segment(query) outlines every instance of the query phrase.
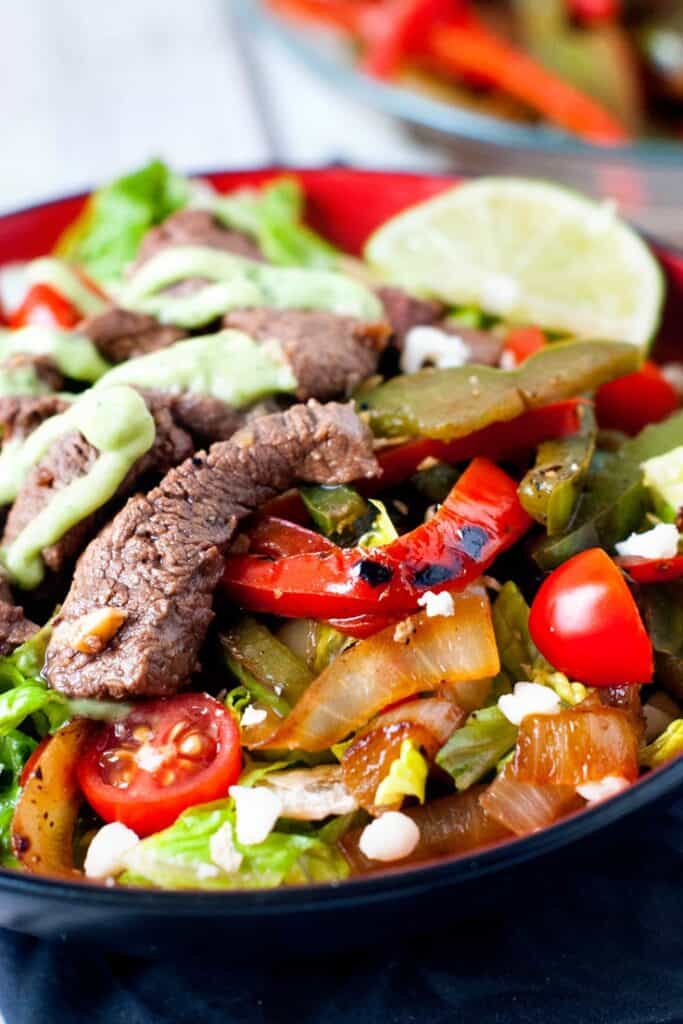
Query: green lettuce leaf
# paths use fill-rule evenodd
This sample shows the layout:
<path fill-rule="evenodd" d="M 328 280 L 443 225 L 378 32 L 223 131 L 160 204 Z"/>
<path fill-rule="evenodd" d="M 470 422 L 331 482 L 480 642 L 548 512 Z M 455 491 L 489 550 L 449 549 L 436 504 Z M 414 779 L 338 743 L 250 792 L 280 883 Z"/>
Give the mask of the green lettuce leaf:
<path fill-rule="evenodd" d="M 641 765 L 652 768 L 665 763 L 683 753 L 683 719 L 679 718 L 671 722 L 665 731 L 652 742 L 640 750 L 640 761 Z"/>
<path fill-rule="evenodd" d="M 213 890 L 267 888 L 311 882 L 340 880 L 348 874 L 348 866 L 335 847 L 324 842 L 317 834 L 273 831 L 261 844 L 248 846 L 239 843 L 235 836 L 235 811 L 233 801 L 228 800 L 189 809 L 180 816 L 173 826 L 140 842 L 127 857 L 127 872 L 120 880 L 125 884 L 148 884 L 169 889 L 202 889 Z M 210 846 L 212 837 L 226 825 L 231 829 L 234 847 L 243 856 L 239 870 L 230 873 L 217 869 L 211 858 Z"/>
<path fill-rule="evenodd" d="M 504 584 L 493 605 L 492 614 L 495 635 L 502 667 L 514 681 L 528 680 L 533 667 L 540 655 L 531 638 L 529 631 L 529 607 L 516 584 L 510 581 Z"/>
<path fill-rule="evenodd" d="M 375 518 L 371 526 L 358 540 L 358 546 L 363 548 L 380 547 L 389 544 L 398 537 L 398 533 L 391 519 L 383 502 L 369 498 L 369 504 L 377 510 Z"/>
<path fill-rule="evenodd" d="M 10 827 L 20 789 L 19 782 L 20 776 L 26 762 L 36 746 L 36 741 L 18 731 L 12 731 L 0 737 L 0 865 L 10 865 L 13 860 L 10 839 Z"/>
<path fill-rule="evenodd" d="M 460 791 L 464 791 L 496 767 L 498 763 L 515 745 L 517 736 L 517 727 L 511 723 L 496 705 L 473 712 L 468 718 L 465 725 L 454 732 L 436 756 L 436 763 L 453 777 L 456 787 Z"/>
<path fill-rule="evenodd" d="M 58 241 L 55 252 L 60 256 L 78 264 L 95 280 L 106 285 L 120 280 L 127 264 L 134 259 L 141 241 L 147 230 L 187 203 L 189 192 L 187 180 L 174 173 L 162 161 L 154 160 L 142 168 L 118 179 L 92 194 L 79 218 L 70 225 Z"/>
<path fill-rule="evenodd" d="M 230 195 L 219 197 L 210 204 L 215 216 L 227 226 L 249 234 L 256 239 L 266 259 L 275 265 L 324 268 L 335 268 L 339 255 L 337 250 L 303 223 L 304 196 L 299 181 L 289 177 L 282 177 L 260 189 L 244 189 Z"/>

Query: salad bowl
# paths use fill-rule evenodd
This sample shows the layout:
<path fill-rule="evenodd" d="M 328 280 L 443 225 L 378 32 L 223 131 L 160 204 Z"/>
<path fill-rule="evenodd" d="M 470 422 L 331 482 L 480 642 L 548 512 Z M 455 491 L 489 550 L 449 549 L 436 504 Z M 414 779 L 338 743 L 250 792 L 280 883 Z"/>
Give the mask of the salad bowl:
<path fill-rule="evenodd" d="M 66 937 L 130 951 L 150 952 L 171 948 L 217 948 L 228 941 L 242 953 L 288 949 L 298 938 L 315 934 L 318 949 L 349 947 L 373 942 L 470 917 L 506 899 L 513 908 L 517 897 L 529 889 L 524 880 L 551 871 L 563 847 L 580 843 L 597 850 L 619 828 L 636 828 L 636 816 L 670 800 L 683 784 L 683 758 L 649 772 L 622 794 L 566 818 L 541 832 L 503 842 L 475 854 L 449 856 L 410 867 L 392 866 L 347 881 L 269 890 L 226 892 L 173 892 L 102 886 L 83 881 L 65 881 L 0 869 L 0 927 L 49 938 Z M 313 170 L 287 168 L 300 179 L 307 195 L 309 223 L 344 251 L 356 255 L 371 232 L 391 216 L 454 185 L 454 178 L 333 168 Z M 85 203 L 83 195 L 59 199 L 0 218 L 0 264 L 32 258 L 48 252 Z M 652 243 L 668 281 L 667 302 L 658 344 L 664 357 L 676 353 L 683 313 L 683 254 Z M 283 168 L 265 168 L 247 172 L 215 172 L 205 176 L 221 192 L 262 183 L 282 173 Z"/>

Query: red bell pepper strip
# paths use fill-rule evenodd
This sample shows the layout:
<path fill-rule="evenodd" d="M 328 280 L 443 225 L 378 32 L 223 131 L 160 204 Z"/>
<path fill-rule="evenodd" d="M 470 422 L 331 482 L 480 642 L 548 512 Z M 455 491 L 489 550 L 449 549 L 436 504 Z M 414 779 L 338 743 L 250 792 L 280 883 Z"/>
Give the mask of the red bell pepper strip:
<path fill-rule="evenodd" d="M 660 583 L 683 579 L 683 555 L 678 555 L 669 559 L 650 559 L 638 557 L 619 557 L 615 559 L 616 564 L 622 569 L 626 571 L 631 578 L 640 583 Z"/>
<path fill-rule="evenodd" d="M 531 527 L 531 521 L 518 500 L 515 481 L 488 459 L 476 457 L 458 481 L 434 518 L 384 547 L 372 549 L 340 549 L 273 560 L 254 555 L 230 555 L 226 560 L 223 584 L 227 594 L 247 609 L 286 616 L 336 619 L 371 614 L 393 619 L 417 610 L 419 596 L 429 590 L 461 589 L 484 572 L 498 555 L 516 541 Z"/>
<path fill-rule="evenodd" d="M 621 14 L 621 0 L 565 0 L 569 15 L 587 25 L 592 25 L 617 20 Z"/>
<path fill-rule="evenodd" d="M 366 614 L 343 618 L 331 618 L 326 620 L 328 624 L 340 632 L 358 639 L 364 639 L 373 635 L 397 621 L 401 616 L 389 616 Z"/>
<path fill-rule="evenodd" d="M 628 140 L 628 133 L 616 118 L 597 102 L 543 67 L 480 23 L 477 27 L 436 26 L 429 38 L 429 55 L 440 70 L 461 75 L 473 72 L 486 75 L 497 88 L 532 108 L 552 123 L 587 140 L 602 143 L 619 143 Z"/>
<path fill-rule="evenodd" d="M 503 350 L 503 359 L 507 358 L 505 354 L 509 353 L 508 357 L 513 366 L 518 366 L 526 359 L 546 346 L 546 337 L 541 328 L 534 326 L 514 328 L 508 333 Z"/>
<path fill-rule="evenodd" d="M 448 442 L 424 438 L 381 450 L 376 454 L 383 474 L 376 479 L 359 482 L 358 487 L 364 494 L 372 494 L 402 482 L 415 472 L 424 459 L 430 457 L 454 464 L 480 455 L 496 459 L 508 458 L 532 449 L 544 441 L 566 436 L 577 431 L 580 425 L 579 407 L 583 400 L 569 399 L 526 412 L 512 420 L 493 423 L 464 437 Z"/>
<path fill-rule="evenodd" d="M 32 325 L 67 328 L 72 327 L 82 319 L 80 312 L 54 289 L 44 284 L 35 284 L 28 291 L 21 305 L 11 316 L 10 323 L 12 327 L 17 328 Z"/>
<path fill-rule="evenodd" d="M 598 422 L 601 427 L 619 430 L 634 436 L 647 424 L 661 421 L 677 410 L 680 404 L 677 392 L 655 363 L 648 361 L 636 372 L 616 379 L 601 386 L 596 395 L 595 403 Z"/>
<path fill-rule="evenodd" d="M 386 0 L 369 8 L 361 21 L 365 31 L 366 47 L 361 66 L 369 73 L 381 78 L 391 78 L 398 73 L 405 58 L 410 55 L 424 53 L 428 46 L 430 33 L 436 24 L 456 24 L 465 25 L 474 21 L 468 0 Z"/>
<path fill-rule="evenodd" d="M 299 524 L 268 515 L 258 516 L 246 535 L 249 541 L 249 553 L 263 555 L 273 558 L 277 558 L 308 553 L 313 553 L 333 550 L 338 546 L 322 535 Z"/>

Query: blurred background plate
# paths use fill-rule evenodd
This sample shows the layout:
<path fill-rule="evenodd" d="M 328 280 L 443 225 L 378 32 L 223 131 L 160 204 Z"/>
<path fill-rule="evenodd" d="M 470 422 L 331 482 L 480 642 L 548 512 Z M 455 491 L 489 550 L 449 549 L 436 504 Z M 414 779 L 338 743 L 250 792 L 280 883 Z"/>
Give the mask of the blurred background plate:
<path fill-rule="evenodd" d="M 499 173 L 551 178 L 598 196 L 611 195 L 618 203 L 622 214 L 649 232 L 679 245 L 683 244 L 683 210 L 681 202 L 681 183 L 683 179 L 683 143 L 649 140 L 623 146 L 605 147 L 590 145 L 547 126 L 515 122 L 469 110 L 390 82 L 381 81 L 355 69 L 352 49 L 326 30 L 307 26 L 271 12 L 262 0 L 233 0 L 240 30 L 247 42 L 268 36 L 312 74 L 346 95 L 397 120 L 414 139 L 433 152 L 436 161 L 458 173 L 479 174 Z M 261 60 L 254 68 L 257 74 L 266 78 L 268 71 Z M 340 137 L 340 152 L 344 147 L 344 139 Z"/>

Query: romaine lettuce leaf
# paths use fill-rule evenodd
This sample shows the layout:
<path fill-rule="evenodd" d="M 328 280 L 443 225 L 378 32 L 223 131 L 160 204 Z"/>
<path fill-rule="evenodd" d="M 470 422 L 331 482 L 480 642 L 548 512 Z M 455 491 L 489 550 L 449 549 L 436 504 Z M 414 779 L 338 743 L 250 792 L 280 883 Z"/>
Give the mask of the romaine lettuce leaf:
<path fill-rule="evenodd" d="M 10 842 L 10 827 L 19 791 L 19 779 L 24 766 L 36 746 L 36 741 L 18 731 L 12 731 L 0 738 L 0 865 L 6 865 L 12 862 L 12 852 Z"/>
<path fill-rule="evenodd" d="M 127 871 L 120 880 L 126 884 L 149 884 L 168 889 L 182 889 L 195 888 L 213 890 L 263 888 L 272 888 L 282 885 L 342 879 L 348 874 L 348 866 L 340 853 L 313 833 L 273 832 L 260 844 L 247 846 L 239 843 L 235 835 L 235 812 L 233 800 L 228 800 L 189 809 L 180 816 L 173 826 L 140 842 L 127 857 Z M 233 844 L 243 858 L 239 869 L 231 873 L 224 872 L 212 862 L 210 849 L 212 837 L 225 825 L 232 829 Z"/>
<path fill-rule="evenodd" d="M 454 732 L 436 756 L 436 763 L 453 777 L 456 787 L 460 791 L 464 791 L 496 767 L 498 763 L 515 745 L 517 736 L 517 727 L 511 723 L 496 705 L 473 712 L 468 718 L 465 725 Z"/>
<path fill-rule="evenodd" d="M 492 607 L 492 616 L 497 645 L 503 669 L 516 681 L 528 680 L 533 667 L 540 655 L 531 638 L 529 631 L 529 608 L 523 596 L 515 583 L 508 581 L 502 587 Z"/>
<path fill-rule="evenodd" d="M 671 722 L 665 731 L 652 742 L 640 751 L 640 761 L 641 765 L 652 768 L 665 763 L 683 753 L 683 719 L 679 718 Z"/>
<path fill-rule="evenodd" d="M 388 773 L 378 786 L 375 796 L 375 803 L 379 806 L 385 806 L 401 802 L 405 796 L 416 796 L 420 802 L 424 804 L 428 766 L 426 760 L 410 739 L 406 739 L 402 743 L 399 756 L 393 760 Z"/>
<path fill-rule="evenodd" d="M 154 160 L 142 168 L 118 179 L 92 194 L 79 218 L 70 225 L 60 238 L 55 250 L 58 255 L 80 265 L 90 276 L 104 285 L 119 281 L 127 264 L 134 259 L 143 236 L 149 228 L 161 222 L 170 214 L 187 203 L 189 192 L 187 180 L 174 173 L 162 161 Z"/>

